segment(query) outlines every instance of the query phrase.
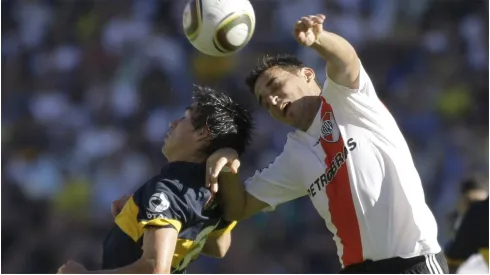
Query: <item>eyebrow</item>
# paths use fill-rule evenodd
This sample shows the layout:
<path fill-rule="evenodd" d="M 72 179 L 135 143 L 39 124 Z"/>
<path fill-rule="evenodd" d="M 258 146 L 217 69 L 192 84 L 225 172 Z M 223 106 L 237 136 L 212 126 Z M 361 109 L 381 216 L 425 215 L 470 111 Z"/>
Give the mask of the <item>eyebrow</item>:
<path fill-rule="evenodd" d="M 271 86 L 274 81 L 278 79 L 277 77 L 274 77 L 272 78 L 267 82 L 265 86 L 267 87 Z"/>

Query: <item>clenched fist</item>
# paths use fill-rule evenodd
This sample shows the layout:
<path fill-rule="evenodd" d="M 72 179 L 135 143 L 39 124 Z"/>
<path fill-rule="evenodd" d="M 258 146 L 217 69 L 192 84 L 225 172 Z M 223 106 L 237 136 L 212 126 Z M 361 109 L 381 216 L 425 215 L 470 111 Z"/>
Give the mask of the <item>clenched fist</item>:
<path fill-rule="evenodd" d="M 295 38 L 301 45 L 309 47 L 310 46 L 317 41 L 318 37 L 323 31 L 323 23 L 325 19 L 325 15 L 321 14 L 312 15 L 301 18 L 296 24 L 294 28 L 293 35 Z"/>

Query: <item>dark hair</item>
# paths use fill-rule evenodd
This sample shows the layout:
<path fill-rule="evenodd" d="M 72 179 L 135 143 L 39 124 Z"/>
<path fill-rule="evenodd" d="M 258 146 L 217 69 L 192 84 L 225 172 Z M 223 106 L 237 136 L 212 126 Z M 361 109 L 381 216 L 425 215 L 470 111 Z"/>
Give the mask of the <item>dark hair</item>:
<path fill-rule="evenodd" d="M 461 182 L 460 189 L 460 193 L 463 194 L 475 190 L 484 190 L 488 191 L 488 181 L 480 176 L 479 175 L 475 175 L 465 179 Z"/>
<path fill-rule="evenodd" d="M 252 131 L 254 127 L 252 117 L 244 106 L 235 102 L 228 96 L 211 88 L 195 85 L 193 93 L 193 98 L 196 105 L 192 115 L 192 123 L 195 129 L 200 129 L 206 126 L 211 136 L 211 141 L 208 147 L 204 148 L 204 153 L 210 154 L 221 148 L 230 147 L 237 151 L 239 155 L 243 153 L 246 147 L 250 144 Z"/>
<path fill-rule="evenodd" d="M 245 81 L 253 95 L 254 93 L 254 88 L 257 80 L 260 76 L 263 73 L 267 70 L 273 67 L 278 67 L 286 71 L 294 73 L 306 66 L 302 62 L 295 57 L 291 55 L 286 54 L 282 55 L 272 56 L 266 55 L 260 59 L 257 66 L 250 72 Z"/>

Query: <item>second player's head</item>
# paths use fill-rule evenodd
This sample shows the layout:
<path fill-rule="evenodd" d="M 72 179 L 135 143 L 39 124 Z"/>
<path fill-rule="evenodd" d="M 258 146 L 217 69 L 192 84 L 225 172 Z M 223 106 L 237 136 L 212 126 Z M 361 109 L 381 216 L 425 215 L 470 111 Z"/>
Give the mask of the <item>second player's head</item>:
<path fill-rule="evenodd" d="M 310 68 L 306 67 L 303 63 L 293 56 L 289 55 L 284 55 L 280 56 L 266 56 L 260 60 L 259 64 L 249 75 L 246 80 L 247 85 L 258 100 L 260 105 L 268 110 L 271 116 L 280 121 L 300 129 L 304 128 L 305 113 L 312 111 L 307 109 L 312 105 L 309 105 L 308 97 L 316 97 L 320 94 L 321 90 L 316 80 L 314 71 Z"/>
<path fill-rule="evenodd" d="M 251 142 L 251 134 L 253 126 L 253 122 L 250 114 L 243 106 L 235 102 L 228 96 L 224 94 L 207 87 L 195 86 L 193 93 L 193 102 L 185 111 L 182 117 L 173 121 L 169 124 L 170 129 L 166 137 L 162 151 L 169 161 L 183 161 L 204 162 L 209 155 L 218 149 L 228 147 L 232 148 L 240 154 L 243 153 L 246 147 Z"/>

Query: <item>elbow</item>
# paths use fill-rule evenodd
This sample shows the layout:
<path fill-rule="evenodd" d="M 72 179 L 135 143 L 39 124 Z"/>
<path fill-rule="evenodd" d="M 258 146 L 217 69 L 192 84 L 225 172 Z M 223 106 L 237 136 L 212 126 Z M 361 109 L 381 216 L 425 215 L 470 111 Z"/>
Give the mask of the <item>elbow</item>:
<path fill-rule="evenodd" d="M 140 259 L 139 268 L 140 266 L 139 271 L 141 271 L 141 273 L 152 274 L 169 274 L 171 273 L 171 269 L 170 265 L 166 265 L 157 263 L 157 261 L 153 259 Z"/>
<path fill-rule="evenodd" d="M 222 259 L 223 258 L 224 258 L 229 250 L 230 246 L 230 244 L 229 244 L 225 246 L 224 245 L 220 246 L 219 247 L 215 252 L 215 256 L 214 254 L 213 257 Z"/>
<path fill-rule="evenodd" d="M 172 266 L 168 265 L 159 264 L 155 261 L 154 260 L 151 266 L 151 274 L 170 274 L 171 272 L 171 267 Z"/>
<path fill-rule="evenodd" d="M 208 256 L 215 258 L 224 258 L 226 255 L 228 251 L 231 246 L 231 234 L 227 234 L 222 236 L 217 239 L 210 239 L 208 240 L 203 248 L 202 253 Z"/>
<path fill-rule="evenodd" d="M 224 258 L 226 255 L 228 250 L 215 250 L 211 251 L 207 250 L 209 251 L 202 251 L 201 253 L 209 257 L 220 259 Z"/>
<path fill-rule="evenodd" d="M 156 268 L 149 274 L 170 274 L 170 269 L 164 269 Z"/>

